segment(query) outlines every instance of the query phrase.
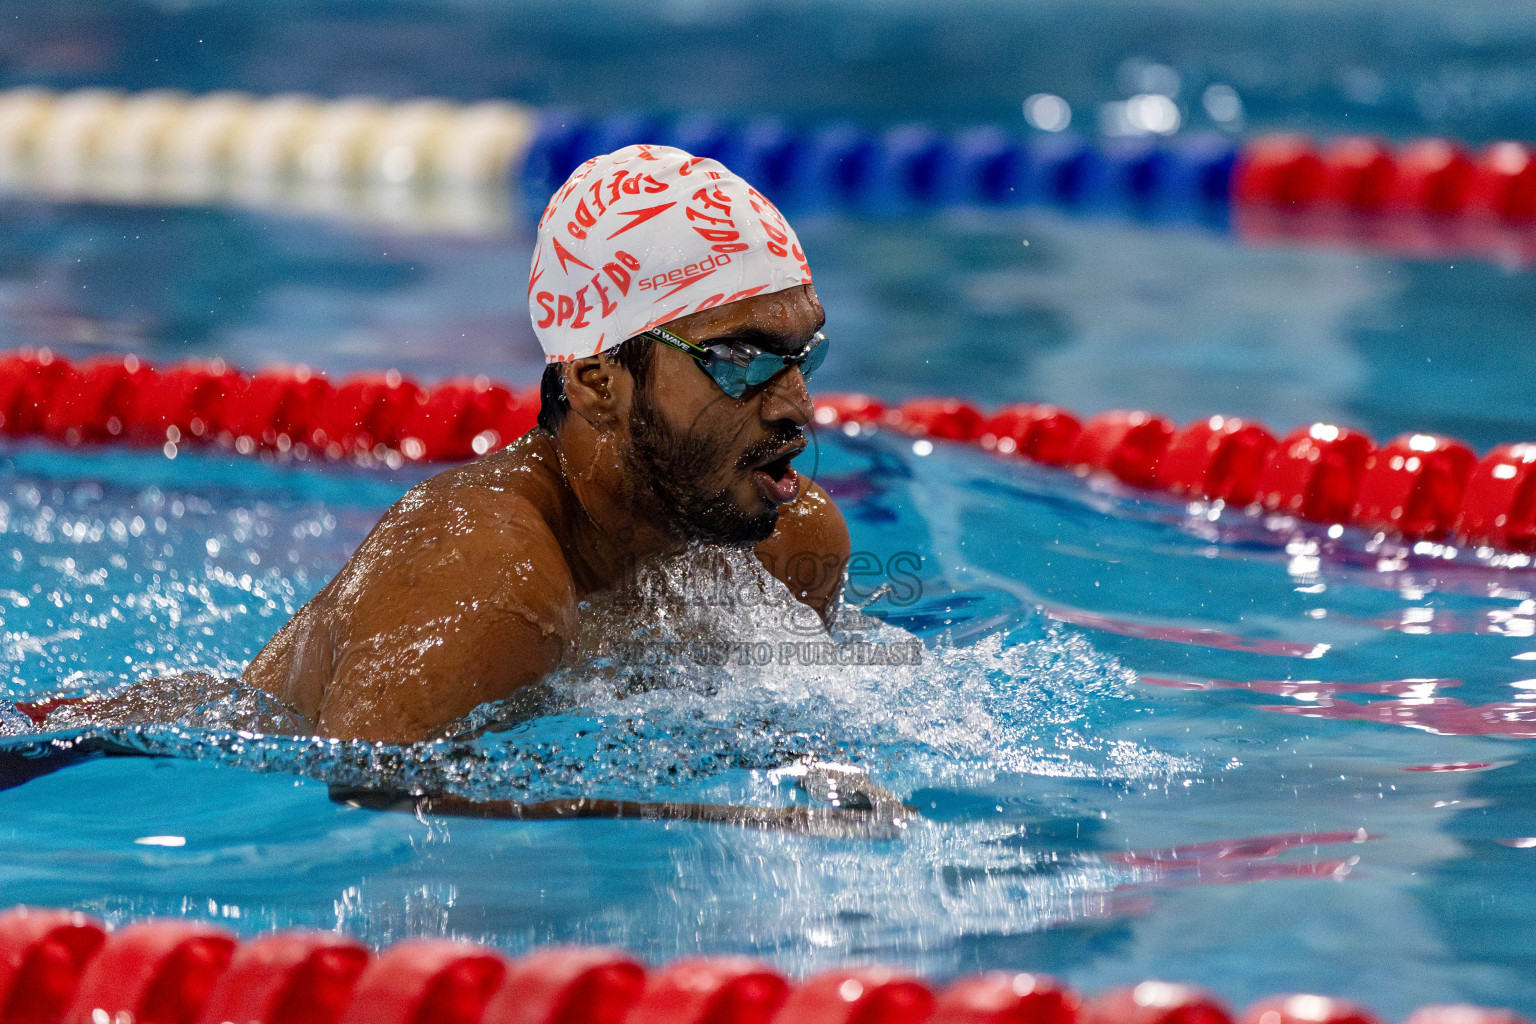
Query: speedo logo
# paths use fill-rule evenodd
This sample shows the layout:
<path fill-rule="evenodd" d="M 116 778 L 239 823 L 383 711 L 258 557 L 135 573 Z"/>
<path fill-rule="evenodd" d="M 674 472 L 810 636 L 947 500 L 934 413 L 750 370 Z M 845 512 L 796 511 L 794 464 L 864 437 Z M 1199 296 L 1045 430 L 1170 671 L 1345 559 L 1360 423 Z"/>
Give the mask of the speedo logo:
<path fill-rule="evenodd" d="M 665 273 L 639 279 L 637 287 L 642 290 L 656 289 L 669 285 L 675 286 L 671 291 L 676 291 L 706 277 L 715 270 L 732 262 L 730 254 L 713 254 L 703 260 Z"/>

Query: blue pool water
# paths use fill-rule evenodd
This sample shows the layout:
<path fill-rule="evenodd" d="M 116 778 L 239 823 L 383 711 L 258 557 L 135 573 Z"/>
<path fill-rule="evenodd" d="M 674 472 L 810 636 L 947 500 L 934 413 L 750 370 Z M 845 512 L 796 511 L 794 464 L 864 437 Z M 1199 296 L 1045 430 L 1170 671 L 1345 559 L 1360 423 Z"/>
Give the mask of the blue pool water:
<path fill-rule="evenodd" d="M 833 670 L 796 661 L 803 634 L 781 604 L 739 604 L 747 567 L 672 565 L 651 584 L 668 624 L 643 638 L 653 652 L 680 636 L 773 654 L 769 665 L 576 666 L 556 681 L 547 714 L 471 738 L 399 753 L 251 731 L 261 711 L 248 696 L 196 690 L 162 723 L 112 728 L 109 739 L 163 757 L 94 759 L 0 793 L 0 888 L 7 900 L 79 907 L 121 922 L 159 913 L 211 918 L 247 934 L 286 925 L 342 929 L 378 944 L 409 935 L 455 935 L 517 950 L 553 941 L 617 942 L 654 961 L 693 952 L 755 952 L 796 973 L 847 961 L 888 961 L 940 979 L 991 966 L 1051 970 L 1088 989 L 1158 977 L 1204 983 L 1236 1003 L 1287 989 L 1348 995 L 1393 1018 L 1426 1001 L 1470 1000 L 1536 1012 L 1536 952 L 1536 567 L 1472 551 L 1403 550 L 1378 538 L 1153 499 L 1115 486 L 942 444 L 923 455 L 902 437 L 822 431 L 807 458 L 848 516 L 855 547 L 890 588 L 839 628 L 870 643 L 923 642 L 920 664 Z M 1528 124 L 1529 27 L 1494 6 L 1158 4 L 737 3 L 663 3 L 615 22 L 615 4 L 285 5 L 232 3 L 0 5 L 0 81 L 518 98 L 607 110 L 651 106 L 956 123 L 1013 118 L 1023 94 L 1057 90 L 1087 116 L 1148 61 L 1177 68 L 1191 127 L 1206 82 L 1234 82 L 1253 125 L 1498 135 Z M 1474 262 L 1411 262 L 1340 251 L 1241 248 L 1219 232 L 1025 211 L 892 220 L 819 216 L 797 221 L 836 340 L 818 388 L 1056 402 L 1085 413 L 1140 406 L 1186 420 L 1221 411 L 1284 428 L 1324 418 L 1387 437 L 1409 428 L 1452 433 L 1480 446 L 1536 437 L 1536 332 L 1530 275 Z M 521 303 L 531 236 L 515 222 L 455 236 L 254 212 L 54 204 L 0 196 L 0 348 L 47 344 L 71 357 L 130 350 L 161 359 L 219 355 L 240 366 L 302 360 L 333 374 L 389 365 L 428 381 L 468 370 L 530 384 L 542 365 Z M 0 449 L 0 674 L 6 697 L 92 691 L 174 671 L 231 675 L 334 573 L 384 509 L 427 471 L 372 472 L 182 454 L 72 451 L 7 439 Z M 805 799 L 778 768 L 810 753 L 858 764 L 924 812 L 901 839 L 818 838 L 693 824 L 425 820 L 332 804 L 324 783 L 371 777 L 518 800 L 573 793 L 782 804 Z M 722 75 L 623 77 L 634 49 L 687 43 Z"/>
<path fill-rule="evenodd" d="M 1533 809 L 1536 570 L 1463 553 L 1405 553 L 1371 539 L 1173 504 L 945 444 L 920 456 L 906 439 L 829 432 L 808 457 L 892 589 L 866 611 L 925 642 L 922 664 L 850 671 L 798 666 L 671 667 L 673 686 L 636 690 L 601 667 L 569 673 L 553 714 L 473 741 L 389 756 L 318 741 L 241 736 L 250 707 L 214 696 L 174 710 L 182 725 L 118 728 L 110 738 L 169 758 L 94 760 L 5 792 L 0 875 L 8 899 L 82 907 L 118 920 L 170 913 L 211 917 L 247 932 L 283 925 L 339 927 L 378 943 L 412 934 L 451 934 L 517 949 L 555 940 L 621 943 L 655 960 L 690 952 L 751 951 L 798 972 L 852 959 L 900 963 L 937 978 L 996 965 L 1051 969 L 1088 988 L 1156 976 L 1204 982 L 1237 1002 L 1286 988 L 1350 994 L 1392 1015 L 1429 1000 L 1469 999 L 1529 1008 Z M 1045 396 L 1084 411 L 1142 405 L 1184 417 L 1234 410 L 1282 427 L 1323 416 L 1386 434 L 1411 426 L 1455 431 L 1480 444 L 1535 434 L 1520 310 L 1526 279 L 1487 267 L 1412 264 L 1340 254 L 1238 249 L 1220 237 L 1025 212 L 986 222 L 969 214 L 898 224 L 812 218 L 802 228 L 839 347 L 817 383 L 883 393 L 954 392 L 986 402 Z M 205 453 L 73 452 L 12 440 L 3 449 L 3 676 L 9 696 L 94 690 L 169 671 L 233 674 L 340 565 L 385 507 L 426 471 L 383 473 L 251 462 Z M 0 294 L 6 345 L 47 342 L 74 356 L 125 347 L 163 357 L 219 353 L 251 365 L 302 358 L 333 372 L 392 363 L 428 379 L 469 367 L 527 383 L 539 367 L 510 279 L 528 256 L 522 230 L 454 242 L 228 212 L 133 211 L 11 202 Z M 775 769 L 809 753 L 858 763 L 925 812 L 902 841 L 820 839 L 699 825 L 426 821 L 332 805 L 322 783 L 377 777 L 482 796 L 598 795 L 782 803 L 804 798 Z M 777 610 L 734 610 L 696 607 L 726 645 L 803 641 Z M 1501 354 L 1480 345 L 1486 319 L 1511 339 Z M 1490 296 L 1476 318 L 1452 313 L 1459 296 Z M 182 837 L 180 848 L 135 843 L 152 836 Z"/>
<path fill-rule="evenodd" d="M 1226 513 L 1216 516 L 948 445 L 920 457 L 904 439 L 823 433 L 810 459 L 893 589 L 866 610 L 925 641 L 923 664 L 852 672 L 787 666 L 678 669 L 681 685 L 615 699 L 611 673 L 572 673 L 557 716 L 392 761 L 322 742 L 243 738 L 230 701 L 180 709 L 185 727 L 126 728 L 111 737 L 170 758 L 95 760 L 7 791 L 2 876 L 9 899 L 83 907 L 119 920 L 168 913 L 210 916 L 247 932 L 285 924 L 343 928 L 379 943 L 410 934 L 455 934 L 515 949 L 558 939 L 621 943 L 655 960 L 693 951 L 752 950 L 798 972 L 854 958 L 902 963 L 938 978 L 992 965 L 1049 968 L 1088 988 L 1154 976 L 1202 981 L 1237 1001 L 1284 988 L 1347 993 L 1391 1014 L 1429 1000 L 1459 998 L 1529 1007 L 1532 848 L 1508 844 L 1534 835 L 1529 739 L 1476 732 L 1536 733 L 1534 571 L 1461 553 L 1449 560 Z M 1467 351 L 1481 324 L 1445 312 L 1462 272 L 1499 299 L 1485 314 L 1516 330 L 1522 279 L 1488 267 L 1434 267 L 1332 254 L 1238 249 L 1213 236 L 1022 214 L 986 223 L 965 215 L 901 226 L 822 218 L 802 228 L 840 346 L 821 380 L 896 397 L 932 389 L 991 401 L 1046 396 L 1086 411 L 1138 404 L 1185 416 L 1234 409 L 1281 426 L 1325 416 L 1387 434 L 1409 424 L 1455 430 L 1479 443 L 1534 435 L 1521 344 L 1501 356 Z M 78 453 L 13 441 L 3 450 L 4 676 L 9 695 L 91 690 L 176 670 L 232 674 L 338 568 L 381 511 L 424 471 L 388 474 L 105 450 Z M 74 355 L 122 347 L 162 355 L 224 353 L 252 365 L 301 357 L 331 371 L 392 363 L 430 379 L 466 367 L 529 382 L 539 366 L 504 275 L 527 259 L 521 232 L 449 242 L 220 212 L 126 211 L 11 203 L 4 278 L 6 344 L 49 342 Z M 860 763 L 926 813 L 901 842 L 816 839 L 695 825 L 425 821 L 333 806 L 319 780 L 354 782 L 370 774 L 484 796 L 606 795 L 787 803 L 797 792 L 771 770 L 809 752 Z M 792 642 L 779 615 L 723 615 L 725 643 Z M 1398 725 L 1338 718 L 1356 707 L 1399 717 Z M 1471 771 L 1408 771 L 1457 761 L 1490 766 Z M 162 834 L 186 839 L 178 849 L 134 843 Z M 122 285 L 124 267 L 166 288 Z"/>
<path fill-rule="evenodd" d="M 1393 568 L 1362 556 L 1364 544 L 1228 515 L 1215 521 L 1055 472 L 944 447 L 920 457 L 901 439 L 821 437 L 818 472 L 840 498 L 860 548 L 883 562 L 914 556 L 891 577 L 904 585 L 869 607 L 890 625 L 924 640 L 922 664 L 874 669 L 684 665 L 667 687 L 637 689 L 601 665 L 566 675 L 557 714 L 464 742 L 387 756 L 334 743 L 241 735 L 201 710 L 182 723 L 112 730 L 108 735 L 170 758 L 94 760 L 6 792 L 1 876 L 9 899 L 77 906 L 120 920 L 169 913 L 211 917 L 247 933 L 285 924 L 343 928 L 376 943 L 416 934 L 454 934 L 516 949 L 556 940 L 620 943 L 656 959 L 692 952 L 752 951 L 797 972 L 851 959 L 901 963 L 936 977 L 1008 964 L 1053 970 L 1088 988 L 1153 976 L 1198 980 L 1239 1001 L 1282 988 L 1347 993 L 1392 1014 L 1429 1000 L 1468 998 L 1528 1007 L 1531 850 L 1507 844 L 1532 834 L 1528 740 L 1448 734 L 1437 718 L 1418 728 L 1311 717 L 1343 704 L 1423 714 L 1456 699 L 1536 733 L 1521 656 L 1532 649 L 1531 572 L 1409 557 Z M 155 670 L 233 671 L 336 567 L 404 482 L 186 456 L 70 456 L 13 446 L 5 469 L 5 654 L 9 693 L 96 688 Z M 798 798 L 772 770 L 810 752 L 860 764 L 925 812 L 901 840 L 818 839 L 697 824 L 472 822 L 375 813 L 331 804 L 317 779 L 356 781 L 362 771 L 480 796 L 538 797 L 577 793 L 781 804 Z M 727 644 L 801 640 L 776 606 L 746 610 L 722 601 L 691 609 Z M 183 837 L 176 849 L 135 843 L 154 835 Z M 1412 771 L 1462 761 L 1484 770 Z"/>

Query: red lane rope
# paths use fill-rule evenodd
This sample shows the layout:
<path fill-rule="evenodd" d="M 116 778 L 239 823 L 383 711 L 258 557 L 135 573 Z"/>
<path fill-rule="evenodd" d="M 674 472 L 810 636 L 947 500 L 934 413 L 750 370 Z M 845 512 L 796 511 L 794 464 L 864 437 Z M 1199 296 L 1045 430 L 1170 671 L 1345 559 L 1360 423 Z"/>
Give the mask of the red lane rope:
<path fill-rule="evenodd" d="M 328 933 L 284 932 L 245 941 L 208 923 L 176 920 L 146 921 L 112 932 L 96 919 L 63 910 L 16 908 L 0 914 L 0 1024 L 134 1020 L 194 1024 L 536 1024 L 1349 1024 L 1380 1024 L 1379 1018 L 1347 1000 L 1298 994 L 1265 999 L 1237 1016 L 1215 996 L 1190 986 L 1154 981 L 1086 998 L 1046 975 L 1000 971 L 968 977 L 938 989 L 899 971 L 878 967 L 835 968 L 795 984 L 766 964 L 744 957 L 690 958 L 651 970 L 622 950 L 554 946 L 512 959 L 494 948 L 432 939 L 400 941 L 376 954 L 349 937 Z M 1457 1004 L 1418 1009 L 1405 1024 L 1529 1024 L 1512 1012 Z"/>
<path fill-rule="evenodd" d="M 1043 404 L 1008 405 L 989 414 L 958 398 L 920 398 L 889 409 L 870 395 L 826 394 L 818 397 L 816 419 L 823 425 L 879 425 L 912 435 L 977 444 L 1002 456 L 1113 475 L 1127 484 L 1183 497 L 1264 509 L 1322 523 L 1348 524 L 1408 538 L 1536 552 L 1536 444 L 1503 444 L 1480 459 L 1466 443 L 1441 435 L 1409 433 L 1380 446 L 1365 434 L 1345 427 L 1315 423 L 1279 438 L 1262 424 L 1219 415 L 1178 428 L 1164 416 L 1138 411 L 1114 411 L 1084 421 L 1066 410 Z M 537 420 L 538 389 L 514 390 L 482 376 L 423 387 L 394 372 L 360 374 L 334 383 L 304 367 L 278 367 L 245 376 L 216 360 L 152 367 L 133 356 L 92 360 L 76 366 L 42 349 L 0 356 L 0 431 L 14 435 L 40 435 L 73 445 L 116 441 L 160 448 L 170 457 L 187 444 L 218 445 L 239 453 L 276 452 L 304 458 L 385 462 L 461 460 L 498 449 L 530 430 Z"/>
<path fill-rule="evenodd" d="M 987 414 L 968 402 L 952 398 L 920 398 L 889 409 L 869 395 L 818 395 L 816 417 L 820 424 L 880 425 L 917 436 L 973 443 L 1002 455 L 1079 470 L 1106 472 L 1128 484 L 1186 498 L 1216 500 L 1239 507 L 1254 506 L 1320 523 L 1352 525 L 1408 538 L 1529 552 L 1536 549 L 1536 444 L 1502 444 L 1480 459 L 1465 442 L 1439 435 L 1408 432 L 1379 447 L 1366 433 L 1318 422 L 1279 437 L 1262 425 L 1233 417 L 1215 416 L 1178 428 L 1164 416 L 1140 411 L 1112 411 L 1083 421 L 1066 410 L 1046 404 L 1013 404 Z"/>
<path fill-rule="evenodd" d="M 1369 137 L 1341 137 L 1322 145 L 1303 135 L 1281 134 L 1260 137 L 1247 143 L 1240 152 L 1233 179 L 1234 226 L 1239 236 L 1250 241 L 1283 240 L 1362 247 L 1410 258 L 1439 258 L 1465 254 L 1507 265 L 1524 266 L 1536 263 L 1536 150 L 1517 142 L 1496 142 L 1475 153 L 1455 142 L 1436 138 L 1416 140 L 1397 146 Z"/>
<path fill-rule="evenodd" d="M 451 379 L 426 388 L 393 371 L 355 375 L 335 383 L 303 366 L 270 368 L 247 376 L 217 360 L 181 363 L 156 368 L 134 356 L 95 359 L 75 365 L 43 349 L 0 355 L 0 432 L 16 435 L 42 435 L 70 445 L 116 441 L 161 448 L 171 457 L 185 444 L 221 445 L 244 455 L 268 450 L 303 458 L 384 462 L 462 460 L 505 446 L 536 424 L 538 389 L 515 390 L 482 377 Z"/>

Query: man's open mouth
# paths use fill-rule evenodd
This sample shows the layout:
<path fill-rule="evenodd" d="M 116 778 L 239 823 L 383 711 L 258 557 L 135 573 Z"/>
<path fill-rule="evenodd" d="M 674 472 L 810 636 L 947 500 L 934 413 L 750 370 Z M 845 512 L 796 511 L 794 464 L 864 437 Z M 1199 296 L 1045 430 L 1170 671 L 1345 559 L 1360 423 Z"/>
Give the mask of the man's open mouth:
<path fill-rule="evenodd" d="M 752 468 L 751 473 L 767 497 L 779 504 L 792 500 L 799 494 L 799 478 L 792 464 L 794 458 L 803 452 L 806 446 L 803 439 L 787 446 Z"/>
<path fill-rule="evenodd" d="M 762 471 L 777 481 L 781 479 L 792 470 L 792 459 L 796 453 L 784 455 L 760 467 Z"/>

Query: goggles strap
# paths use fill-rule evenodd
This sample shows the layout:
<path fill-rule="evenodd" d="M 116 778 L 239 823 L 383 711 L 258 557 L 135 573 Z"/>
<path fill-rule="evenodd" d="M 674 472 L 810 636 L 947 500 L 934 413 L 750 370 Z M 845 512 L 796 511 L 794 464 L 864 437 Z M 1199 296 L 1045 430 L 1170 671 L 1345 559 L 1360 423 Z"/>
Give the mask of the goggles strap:
<path fill-rule="evenodd" d="M 703 348 L 687 341 L 662 327 L 654 327 L 644 332 L 644 334 L 696 357 L 708 356 L 708 352 Z"/>

